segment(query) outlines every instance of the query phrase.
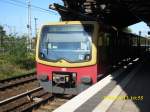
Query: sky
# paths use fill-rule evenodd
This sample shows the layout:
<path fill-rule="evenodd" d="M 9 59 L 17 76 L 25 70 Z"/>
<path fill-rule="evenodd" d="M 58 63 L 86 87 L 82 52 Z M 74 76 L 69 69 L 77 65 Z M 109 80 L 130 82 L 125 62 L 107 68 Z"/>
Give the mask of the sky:
<path fill-rule="evenodd" d="M 0 25 L 4 26 L 4 28 L 7 32 L 12 33 L 22 34 L 27 33 L 28 16 L 28 12 L 27 3 L 28 0 L 0 0 L 0 15 L 1 13 L 0 20 Z M 49 4 L 56 3 L 62 4 L 64 3 L 60 0 L 31 0 L 31 4 L 38 7 L 43 8 L 50 11 L 44 11 L 37 8 L 32 8 L 31 17 L 32 15 L 32 31 L 34 36 L 35 28 L 35 23 L 34 18 L 38 18 L 37 23 L 38 29 L 41 25 L 41 24 L 45 23 L 49 21 L 59 21 L 60 17 L 58 13 L 55 11 L 49 9 Z M 19 2 L 23 2 L 25 4 L 23 4 Z"/>
<path fill-rule="evenodd" d="M 142 22 L 138 22 L 140 23 L 137 23 L 133 25 L 129 26 L 129 27 L 132 31 L 134 33 L 138 35 L 139 35 L 139 31 L 141 31 L 141 35 L 144 36 L 149 36 L 148 33 L 149 30 L 150 32 L 150 27 L 148 27 L 146 23 Z"/>
<path fill-rule="evenodd" d="M 0 20 L 0 25 L 4 26 L 4 28 L 8 33 L 12 33 L 13 34 L 17 33 L 18 35 L 27 34 L 27 28 L 28 18 L 28 14 L 27 1 L 29 0 L 0 0 L 0 15 L 1 13 Z M 32 8 L 32 33 L 34 37 L 35 31 L 35 25 L 34 18 L 38 18 L 37 22 L 37 26 L 38 28 L 44 23 L 48 22 L 59 21 L 60 17 L 58 13 L 55 11 L 51 10 L 48 8 L 49 4 L 56 3 L 63 5 L 63 2 L 60 0 L 31 0 L 31 4 L 38 7 L 43 8 L 50 11 L 45 11 L 41 10 L 38 8 Z M 135 25 L 130 26 L 130 27 L 133 33 L 138 34 L 139 30 L 142 31 L 142 36 L 148 35 L 147 34 L 148 29 L 149 31 L 149 27 L 143 22 L 141 22 Z"/>

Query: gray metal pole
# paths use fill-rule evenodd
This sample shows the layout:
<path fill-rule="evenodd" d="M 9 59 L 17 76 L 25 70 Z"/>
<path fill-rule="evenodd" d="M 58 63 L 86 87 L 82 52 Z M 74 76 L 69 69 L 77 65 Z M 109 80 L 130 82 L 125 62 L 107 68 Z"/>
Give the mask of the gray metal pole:
<path fill-rule="evenodd" d="M 27 47 L 30 51 L 31 49 L 31 41 L 32 35 L 31 22 L 31 0 L 28 0 L 28 27 L 27 25 L 28 29 L 28 38 L 27 42 L 28 40 L 27 44 L 29 44 L 27 46 L 29 47 Z"/>
<path fill-rule="evenodd" d="M 35 22 L 35 38 L 37 38 L 37 22 L 38 18 L 34 18 Z"/>

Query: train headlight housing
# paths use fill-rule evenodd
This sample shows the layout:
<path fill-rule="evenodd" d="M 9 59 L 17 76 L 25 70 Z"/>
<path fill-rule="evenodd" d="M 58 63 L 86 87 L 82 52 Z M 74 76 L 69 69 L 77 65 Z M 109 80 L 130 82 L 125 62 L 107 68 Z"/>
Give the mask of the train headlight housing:
<path fill-rule="evenodd" d="M 81 78 L 81 83 L 86 84 L 91 84 L 92 80 L 92 78 L 88 76 L 85 76 Z"/>
<path fill-rule="evenodd" d="M 41 74 L 37 76 L 37 79 L 43 81 L 48 81 L 48 75 L 46 74 Z"/>

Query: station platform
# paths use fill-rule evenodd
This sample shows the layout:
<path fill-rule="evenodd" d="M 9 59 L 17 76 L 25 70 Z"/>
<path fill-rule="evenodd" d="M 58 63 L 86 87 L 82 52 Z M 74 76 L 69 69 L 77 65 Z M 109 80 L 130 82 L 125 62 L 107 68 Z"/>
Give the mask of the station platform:
<path fill-rule="evenodd" d="M 149 60 L 139 63 L 131 69 L 130 66 L 126 68 L 127 67 L 117 70 L 119 71 L 114 72 L 101 80 L 78 95 L 76 96 L 72 99 L 55 110 L 53 111 L 56 112 L 150 112 L 150 105 L 149 107 L 150 101 L 150 91 L 149 87 L 150 83 L 150 62 Z"/>

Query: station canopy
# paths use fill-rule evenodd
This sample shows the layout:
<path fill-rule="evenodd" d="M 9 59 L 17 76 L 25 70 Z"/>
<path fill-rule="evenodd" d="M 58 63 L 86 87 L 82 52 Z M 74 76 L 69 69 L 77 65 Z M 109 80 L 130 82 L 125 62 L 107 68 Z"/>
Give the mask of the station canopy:
<path fill-rule="evenodd" d="M 64 6 L 57 4 L 50 5 L 50 8 L 58 11 L 60 14 L 62 18 L 62 20 L 94 20 L 107 24 L 114 26 L 118 28 L 123 28 L 141 21 L 143 21 L 149 25 L 150 25 L 150 0 L 61 0 L 64 2 Z"/>

